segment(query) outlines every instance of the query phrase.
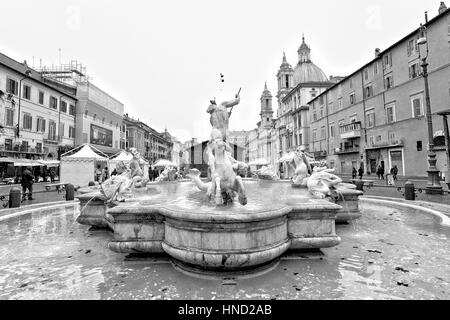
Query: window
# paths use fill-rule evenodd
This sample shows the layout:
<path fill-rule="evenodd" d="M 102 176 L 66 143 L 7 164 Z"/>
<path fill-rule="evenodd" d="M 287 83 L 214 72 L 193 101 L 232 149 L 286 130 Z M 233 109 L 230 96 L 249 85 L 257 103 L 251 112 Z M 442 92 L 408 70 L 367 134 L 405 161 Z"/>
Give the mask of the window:
<path fill-rule="evenodd" d="M 13 150 L 12 139 L 5 139 L 5 150 L 7 151 L 11 151 Z"/>
<path fill-rule="evenodd" d="M 373 96 L 373 86 L 372 85 L 365 87 L 364 91 L 365 97 L 365 98 L 369 98 L 369 97 Z"/>
<path fill-rule="evenodd" d="M 75 116 L 75 111 L 76 113 L 75 106 L 75 105 L 70 104 L 69 107 L 69 114 L 73 116 Z"/>
<path fill-rule="evenodd" d="M 409 40 L 407 43 L 407 52 L 408 56 L 412 56 L 411 55 L 416 53 L 418 50 L 417 38 L 416 38 Z"/>
<path fill-rule="evenodd" d="M 61 100 L 61 102 L 60 111 L 64 113 L 67 113 L 67 102 Z"/>
<path fill-rule="evenodd" d="M 370 136 L 369 139 L 369 145 L 373 145 L 371 146 L 375 145 L 374 138 L 374 136 Z"/>
<path fill-rule="evenodd" d="M 392 123 L 396 121 L 395 110 L 395 103 L 391 103 L 386 106 L 386 120 L 388 124 Z"/>
<path fill-rule="evenodd" d="M 13 126 L 14 124 L 14 109 L 6 108 L 6 125 L 9 126 Z"/>
<path fill-rule="evenodd" d="M 313 142 L 317 141 L 317 130 L 315 130 L 317 129 L 313 130 L 313 137 L 312 135 Z"/>
<path fill-rule="evenodd" d="M 377 60 L 374 64 L 374 75 L 377 75 L 378 73 L 378 62 Z"/>
<path fill-rule="evenodd" d="M 409 68 L 409 78 L 412 79 L 413 79 L 420 76 L 420 67 L 418 62 L 415 63 L 410 65 Z"/>
<path fill-rule="evenodd" d="M 49 133 L 48 138 L 51 140 L 56 140 L 56 122 L 52 121 L 50 121 L 49 124 Z"/>
<path fill-rule="evenodd" d="M 367 127 L 369 128 L 373 128 L 375 125 L 375 114 L 374 110 L 373 110 L 366 113 L 366 119 Z"/>
<path fill-rule="evenodd" d="M 422 151 L 423 149 L 422 145 L 422 141 L 417 141 L 416 145 L 417 147 L 417 151 Z"/>
<path fill-rule="evenodd" d="M 30 114 L 25 113 L 23 116 L 23 129 L 28 130 L 32 130 L 32 118 Z"/>
<path fill-rule="evenodd" d="M 390 89 L 392 88 L 394 84 L 393 83 L 393 78 L 392 74 L 385 77 L 385 89 L 389 90 Z"/>
<path fill-rule="evenodd" d="M 49 102 L 50 100 L 49 104 L 50 108 L 55 109 L 57 109 L 57 98 L 56 98 L 52 96 L 51 95 Z"/>
<path fill-rule="evenodd" d="M 335 136 L 335 126 L 333 122 L 331 125 L 330 123 L 330 137 L 334 138 Z"/>
<path fill-rule="evenodd" d="M 423 108 L 423 98 L 422 94 L 420 94 L 411 97 L 412 115 L 414 118 L 417 117 L 422 116 L 424 115 Z"/>
<path fill-rule="evenodd" d="M 351 116 L 350 117 L 350 123 L 355 123 L 357 120 L 357 115 L 356 114 Z"/>
<path fill-rule="evenodd" d="M 339 110 L 341 110 L 343 106 L 342 99 L 341 97 L 338 101 L 338 106 Z"/>
<path fill-rule="evenodd" d="M 8 78 L 7 79 L 7 86 L 6 91 L 9 93 L 16 95 L 18 95 L 18 82 L 15 80 Z"/>
<path fill-rule="evenodd" d="M 329 110 L 330 114 L 334 112 L 333 106 L 334 108 L 333 103 L 334 102 L 330 102 L 329 105 Z"/>
<path fill-rule="evenodd" d="M 289 76 L 287 75 L 285 75 L 285 88 L 289 88 Z"/>
<path fill-rule="evenodd" d="M 36 143 L 36 153 L 42 153 L 42 143 Z"/>
<path fill-rule="evenodd" d="M 46 123 L 45 119 L 41 118 L 37 118 L 37 126 L 36 130 L 39 132 L 45 132 Z"/>
<path fill-rule="evenodd" d="M 353 88 L 353 79 L 352 77 L 349 81 L 349 84 L 350 88 Z"/>
<path fill-rule="evenodd" d="M 64 123 L 60 123 L 59 133 L 59 137 L 65 137 L 65 125 Z"/>
<path fill-rule="evenodd" d="M 390 53 L 386 54 L 383 58 L 383 62 L 385 70 L 386 69 L 392 67 L 392 53 Z"/>
<path fill-rule="evenodd" d="M 364 79 L 367 80 L 369 79 L 369 71 L 367 67 L 364 71 Z"/>
<path fill-rule="evenodd" d="M 313 121 L 317 121 L 317 115 L 314 111 L 313 116 Z"/>
<path fill-rule="evenodd" d="M 44 103 L 44 92 L 40 91 L 39 92 L 39 104 L 43 105 Z"/>
<path fill-rule="evenodd" d="M 356 102 L 355 99 L 355 93 L 351 93 L 353 94 L 350 94 L 350 104 L 352 105 Z"/>
<path fill-rule="evenodd" d="M 322 126 L 321 129 L 321 139 L 326 139 L 326 131 L 325 126 Z"/>
<path fill-rule="evenodd" d="M 22 98 L 29 100 L 31 100 L 31 86 L 27 85 L 23 85 L 23 91 Z"/>
<path fill-rule="evenodd" d="M 319 99 L 319 104 L 322 105 L 323 105 L 324 101 L 323 96 L 320 96 Z"/>
<path fill-rule="evenodd" d="M 389 132 L 388 131 L 389 143 L 392 144 L 396 144 L 397 142 L 395 134 L 395 132 L 391 132 L 393 131 Z"/>

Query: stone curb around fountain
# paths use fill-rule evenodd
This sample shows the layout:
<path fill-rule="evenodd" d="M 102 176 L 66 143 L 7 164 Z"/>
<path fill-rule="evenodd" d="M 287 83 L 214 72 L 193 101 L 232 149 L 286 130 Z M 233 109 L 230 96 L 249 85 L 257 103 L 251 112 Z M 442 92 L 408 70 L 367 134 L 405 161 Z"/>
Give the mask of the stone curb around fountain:
<path fill-rule="evenodd" d="M 385 197 L 371 196 L 365 196 L 360 198 L 360 200 L 365 202 L 380 203 L 388 204 L 394 207 L 405 207 L 414 209 L 435 216 L 440 219 L 440 224 L 446 227 L 450 227 L 450 206 L 441 204 L 422 201 L 410 201 L 402 199 Z"/>
<path fill-rule="evenodd" d="M 59 212 L 63 210 L 78 215 L 80 211 L 80 205 L 78 199 L 73 201 L 63 201 L 44 203 L 30 205 L 12 209 L 5 209 L 0 212 L 0 222 L 2 222 L 14 218 L 30 214 L 46 214 L 50 213 Z"/>
<path fill-rule="evenodd" d="M 159 253 L 164 252 L 181 263 L 199 268 L 226 272 L 257 268 L 279 258 L 289 250 L 314 250 L 336 246 L 342 241 L 335 231 L 335 222 L 337 213 L 342 207 L 325 200 L 315 200 L 310 202 L 291 206 L 281 205 L 254 211 L 245 214 L 237 213 L 222 213 L 189 212 L 181 208 L 175 208 L 168 205 L 149 206 L 123 203 L 114 208 L 107 210 L 106 218 L 114 231 L 114 239 L 107 245 L 111 250 L 121 253 Z"/>

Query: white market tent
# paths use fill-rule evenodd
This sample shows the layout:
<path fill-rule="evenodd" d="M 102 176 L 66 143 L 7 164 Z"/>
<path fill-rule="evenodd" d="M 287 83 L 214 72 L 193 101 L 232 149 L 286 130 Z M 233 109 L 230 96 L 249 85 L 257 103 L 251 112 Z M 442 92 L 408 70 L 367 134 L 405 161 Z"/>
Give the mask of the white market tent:
<path fill-rule="evenodd" d="M 114 170 L 119 162 L 123 162 L 125 165 L 129 165 L 129 164 L 133 158 L 133 156 L 130 152 L 122 151 L 115 155 L 113 155 L 110 159 L 109 164 L 109 169 L 110 173 Z M 144 158 L 140 157 L 139 161 L 144 173 L 144 178 L 148 178 L 149 164 Z"/>
<path fill-rule="evenodd" d="M 87 186 L 89 182 L 95 180 L 95 170 L 99 164 L 101 170 L 108 165 L 109 158 L 100 151 L 96 149 L 88 144 L 85 144 L 62 155 L 60 165 L 60 183 L 70 183 L 76 186 Z M 71 153 L 74 154 L 67 155 Z M 72 152 L 76 151 L 76 153 Z"/>

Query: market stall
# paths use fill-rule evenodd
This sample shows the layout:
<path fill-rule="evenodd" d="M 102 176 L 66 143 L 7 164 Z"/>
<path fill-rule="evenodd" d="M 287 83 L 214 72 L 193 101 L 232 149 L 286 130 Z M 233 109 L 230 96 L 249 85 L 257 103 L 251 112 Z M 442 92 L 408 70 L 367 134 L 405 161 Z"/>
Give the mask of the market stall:
<path fill-rule="evenodd" d="M 98 150 L 88 144 L 85 144 L 74 149 L 65 154 L 62 155 L 60 165 L 60 179 L 61 183 L 70 183 L 76 186 L 87 186 L 91 181 L 95 181 L 96 169 L 103 173 L 105 167 L 109 166 L 109 160 L 107 156 Z"/>

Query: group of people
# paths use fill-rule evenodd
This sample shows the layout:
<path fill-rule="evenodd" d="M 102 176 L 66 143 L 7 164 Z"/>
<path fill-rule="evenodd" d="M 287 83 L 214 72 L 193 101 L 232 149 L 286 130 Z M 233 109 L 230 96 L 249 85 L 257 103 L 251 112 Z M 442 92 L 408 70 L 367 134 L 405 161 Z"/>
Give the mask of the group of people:
<path fill-rule="evenodd" d="M 106 167 L 102 170 L 100 165 L 97 165 L 97 167 L 95 170 L 95 181 L 99 182 L 100 184 L 109 179 L 109 172 L 108 167 Z M 113 176 L 114 172 L 114 170 L 112 173 Z"/>
<path fill-rule="evenodd" d="M 357 171 L 356 168 L 353 167 L 352 172 L 352 179 L 356 179 L 358 175 L 361 181 L 364 173 L 364 169 L 363 171 L 362 165 Z"/>

